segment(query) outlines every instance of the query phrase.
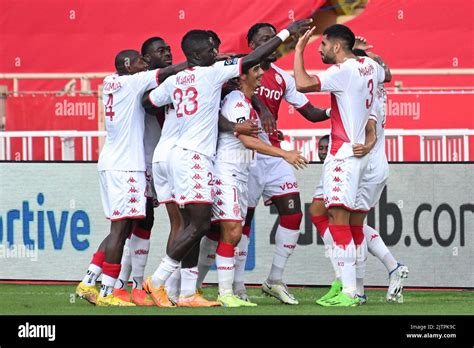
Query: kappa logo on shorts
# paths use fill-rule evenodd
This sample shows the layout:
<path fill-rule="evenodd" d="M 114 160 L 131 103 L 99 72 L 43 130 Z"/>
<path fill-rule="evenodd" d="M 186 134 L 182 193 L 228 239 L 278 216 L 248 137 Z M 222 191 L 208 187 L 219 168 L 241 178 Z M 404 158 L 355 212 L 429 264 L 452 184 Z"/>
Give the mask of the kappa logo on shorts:
<path fill-rule="evenodd" d="M 215 185 L 219 186 L 223 184 L 222 183 L 221 179 L 217 179 L 216 181 L 215 179 Z"/>
<path fill-rule="evenodd" d="M 180 199 L 181 201 L 186 200 L 186 196 L 182 195 L 181 197 L 180 195 Z"/>
<path fill-rule="evenodd" d="M 194 186 L 194 189 L 199 190 L 197 189 L 202 189 L 202 185 L 198 183 Z"/>
<path fill-rule="evenodd" d="M 341 182 L 342 180 L 338 177 L 337 176 L 333 178 L 333 181 L 336 182 Z"/>
<path fill-rule="evenodd" d="M 200 160 L 201 158 L 199 154 L 195 154 L 192 158 L 194 160 Z"/>
<path fill-rule="evenodd" d="M 132 177 L 130 177 L 127 182 L 128 183 L 136 183 L 137 181 Z"/>
<path fill-rule="evenodd" d="M 222 206 L 223 205 L 223 201 L 222 200 L 218 200 L 217 203 L 218 206 Z"/>
<path fill-rule="evenodd" d="M 128 192 L 129 193 L 137 193 L 138 191 L 135 187 L 131 187 Z"/>
<path fill-rule="evenodd" d="M 197 193 L 194 198 L 197 199 L 203 199 L 204 197 L 199 193 Z"/>
<path fill-rule="evenodd" d="M 332 201 L 340 201 L 340 200 L 338 196 L 334 196 L 330 199 L 332 199 Z"/>
<path fill-rule="evenodd" d="M 196 164 L 191 168 L 194 169 L 199 170 L 203 168 L 198 164 Z"/>
<path fill-rule="evenodd" d="M 134 208 L 132 208 L 131 210 L 130 208 L 129 214 L 134 214 L 138 212 L 138 210 Z"/>
<path fill-rule="evenodd" d="M 331 190 L 334 192 L 341 192 L 341 189 L 340 188 L 336 186 L 337 187 L 335 187 Z"/>
<path fill-rule="evenodd" d="M 220 209 L 219 214 L 220 216 L 224 216 L 225 214 L 225 212 L 221 210 Z"/>
<path fill-rule="evenodd" d="M 127 202 L 130 203 L 136 203 L 139 201 L 134 197 L 133 197 Z"/>
<path fill-rule="evenodd" d="M 193 177 L 194 180 L 201 180 L 202 178 L 199 174 L 195 174 Z"/>
<path fill-rule="evenodd" d="M 222 195 L 222 191 L 219 189 L 215 191 L 215 194 L 218 196 Z"/>
<path fill-rule="evenodd" d="M 340 166 L 336 166 L 334 170 L 336 172 L 343 172 L 342 168 Z"/>
<path fill-rule="evenodd" d="M 117 210 L 114 210 L 113 214 L 111 215 L 116 216 L 122 215 L 121 214 L 121 212 Z"/>

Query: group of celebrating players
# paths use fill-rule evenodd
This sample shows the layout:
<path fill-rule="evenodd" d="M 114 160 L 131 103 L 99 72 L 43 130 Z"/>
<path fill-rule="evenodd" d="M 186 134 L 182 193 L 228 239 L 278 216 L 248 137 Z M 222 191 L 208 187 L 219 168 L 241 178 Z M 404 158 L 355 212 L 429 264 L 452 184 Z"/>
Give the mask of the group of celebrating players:
<path fill-rule="evenodd" d="M 213 31 L 191 30 L 182 39 L 181 46 L 186 58 L 185 62 L 173 65 L 171 49 L 162 38 L 153 37 L 143 42 L 141 54 L 134 50 L 120 51 L 115 58 L 116 73 L 104 78 L 103 91 L 107 137 L 98 162 L 101 194 L 105 215 L 111 222 L 111 230 L 94 255 L 84 278 L 76 289 L 77 295 L 98 306 L 233 307 L 256 306 L 246 293 L 244 274 L 251 224 L 256 206 L 262 196 L 265 205 L 275 204 L 279 215 L 273 259 L 269 275 L 262 285 L 262 291 L 286 304 L 297 305 L 298 301 L 283 281 L 284 269 L 297 244 L 302 216 L 300 195 L 292 167 L 302 170 L 308 163 L 298 150 L 286 151 L 280 148 L 281 133 L 275 129 L 280 103 L 283 98 L 311 123 L 331 119 L 331 136 L 319 140 L 320 159 L 324 161 L 322 177 L 310 208 L 311 219 L 323 239 L 335 272 L 335 279 L 328 293 L 315 302 L 323 306 L 356 306 L 366 302 L 363 281 L 368 250 L 382 261 L 391 277 L 386 300 L 402 302 L 402 280 L 407 277 L 408 269 L 395 260 L 376 231 L 363 223 L 367 213 L 377 202 L 388 177 L 388 164 L 385 156 L 384 111 L 385 91 L 382 83 L 391 80 L 390 70 L 379 57 L 369 52 L 364 38 L 356 37 L 348 27 L 334 24 L 326 29 L 319 49 L 323 62 L 333 66 L 316 76 L 308 75 L 304 67 L 303 52 L 316 27 L 311 28 L 312 19 L 293 22 L 278 34 L 273 24 L 257 23 L 250 28 L 246 37 L 252 51 L 249 55 L 219 54 L 220 39 Z M 154 274 L 144 279 L 155 206 L 165 205 L 170 221 L 170 231 L 165 255 Z M 294 78 L 275 65 L 278 46 L 291 36 L 300 36 L 295 52 Z M 217 269 L 218 289 L 217 301 L 206 300 L 201 290 L 206 275 L 215 261 Z M 325 110 L 312 106 L 304 92 L 331 91 L 331 108 Z M 126 290 L 130 274 L 134 280 L 131 294 Z M 102 274 L 100 292 L 96 287 L 96 280 Z"/>

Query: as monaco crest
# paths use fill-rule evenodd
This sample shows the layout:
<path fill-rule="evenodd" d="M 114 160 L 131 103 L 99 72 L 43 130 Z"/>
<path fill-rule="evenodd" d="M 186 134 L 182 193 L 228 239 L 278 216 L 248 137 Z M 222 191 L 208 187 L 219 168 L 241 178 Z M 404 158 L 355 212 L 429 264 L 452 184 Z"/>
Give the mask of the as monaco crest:
<path fill-rule="evenodd" d="M 240 207 L 237 203 L 235 203 L 233 209 L 233 211 L 234 215 L 240 217 L 241 214 Z"/>
<path fill-rule="evenodd" d="M 283 81 L 282 80 L 281 76 L 279 74 L 275 73 L 275 79 L 277 82 L 277 83 L 281 85 Z"/>

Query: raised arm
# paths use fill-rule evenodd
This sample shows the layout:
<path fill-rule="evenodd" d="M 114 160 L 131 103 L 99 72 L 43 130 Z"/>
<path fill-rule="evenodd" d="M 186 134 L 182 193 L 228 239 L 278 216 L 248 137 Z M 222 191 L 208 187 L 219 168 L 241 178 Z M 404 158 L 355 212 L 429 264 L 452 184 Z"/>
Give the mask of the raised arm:
<path fill-rule="evenodd" d="M 384 69 L 385 73 L 385 80 L 382 82 L 390 82 L 392 78 L 392 75 L 390 69 L 383 61 L 381 57 L 371 52 L 367 52 L 367 55 L 378 63 Z"/>
<path fill-rule="evenodd" d="M 167 78 L 172 75 L 174 75 L 183 70 L 187 68 L 188 68 L 188 63 L 187 61 L 172 65 L 162 68 L 160 68 L 158 75 L 158 79 L 161 84 L 166 78 Z"/>
<path fill-rule="evenodd" d="M 306 93 L 309 92 L 315 92 L 320 91 L 321 87 L 319 79 L 314 76 L 310 76 L 306 71 L 304 65 L 304 51 L 309 39 L 314 32 L 316 28 L 315 26 L 309 30 L 299 39 L 297 44 L 295 48 L 294 65 L 294 74 L 296 85 L 296 89 L 300 92 Z"/>
<path fill-rule="evenodd" d="M 287 28 L 283 30 L 274 37 L 259 47 L 249 54 L 242 58 L 242 69 L 244 73 L 250 68 L 260 63 L 260 61 L 267 57 L 276 50 L 281 43 L 286 40 L 289 36 L 294 35 L 300 32 L 308 29 L 312 19 L 302 19 L 291 23 Z"/>

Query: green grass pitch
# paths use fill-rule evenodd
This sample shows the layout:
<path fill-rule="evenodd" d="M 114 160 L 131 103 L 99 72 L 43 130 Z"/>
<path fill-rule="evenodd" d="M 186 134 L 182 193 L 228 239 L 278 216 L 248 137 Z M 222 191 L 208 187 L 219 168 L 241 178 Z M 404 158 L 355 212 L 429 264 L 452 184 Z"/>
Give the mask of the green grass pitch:
<path fill-rule="evenodd" d="M 174 308 L 164 309 L 156 307 L 114 308 L 98 308 L 74 296 L 75 285 L 37 285 L 15 284 L 0 284 L 0 315 L 117 315 L 121 314 L 140 315 L 474 315 L 474 291 L 434 291 L 404 290 L 404 304 L 385 303 L 385 290 L 368 290 L 366 293 L 369 299 L 368 303 L 362 306 L 350 308 L 325 308 L 315 304 L 314 301 L 326 292 L 328 288 L 293 288 L 292 291 L 301 304 L 295 306 L 283 305 L 275 299 L 263 295 L 260 288 L 249 288 L 248 293 L 251 298 L 259 306 L 254 308 Z M 204 288 L 204 295 L 209 299 L 215 299 L 218 289 L 214 286 Z"/>

